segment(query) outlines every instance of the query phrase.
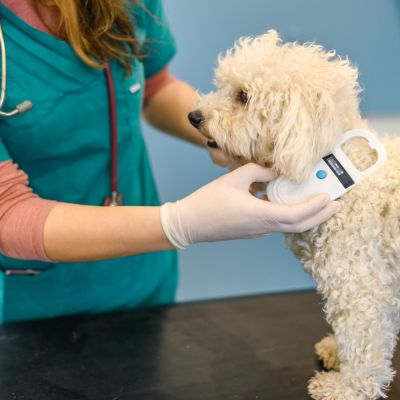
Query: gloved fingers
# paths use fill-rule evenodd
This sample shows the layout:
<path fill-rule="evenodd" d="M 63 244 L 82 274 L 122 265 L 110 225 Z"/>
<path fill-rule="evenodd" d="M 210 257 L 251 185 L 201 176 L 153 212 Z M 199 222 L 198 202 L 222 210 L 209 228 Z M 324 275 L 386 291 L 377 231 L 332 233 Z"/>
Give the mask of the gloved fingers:
<path fill-rule="evenodd" d="M 275 172 L 271 169 L 262 167 L 256 164 L 252 163 L 248 163 L 243 166 L 238 168 L 225 176 L 225 180 L 230 183 L 237 187 L 245 190 L 249 190 L 250 185 L 254 182 L 268 182 L 272 180 L 277 176 Z"/>
<path fill-rule="evenodd" d="M 282 232 L 301 233 L 306 231 L 316 226 L 317 226 L 326 221 L 330 218 L 341 209 L 340 202 L 332 201 L 327 204 L 319 211 L 315 214 L 304 220 L 296 224 L 284 224 L 283 227 Z"/>
<path fill-rule="evenodd" d="M 301 222 L 311 217 L 317 213 L 321 210 L 327 205 L 330 200 L 329 194 L 320 194 L 304 202 L 292 205 L 286 205 L 274 203 L 269 203 L 269 205 L 274 207 L 273 210 L 275 217 L 277 221 L 283 224 L 288 224 L 293 225 Z"/>

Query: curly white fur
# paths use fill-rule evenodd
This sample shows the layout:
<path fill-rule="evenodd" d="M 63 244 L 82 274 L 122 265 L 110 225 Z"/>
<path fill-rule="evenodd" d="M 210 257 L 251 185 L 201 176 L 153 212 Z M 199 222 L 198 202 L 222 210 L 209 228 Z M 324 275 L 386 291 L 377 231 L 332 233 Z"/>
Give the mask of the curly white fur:
<path fill-rule="evenodd" d="M 318 290 L 324 298 L 326 316 L 334 331 L 334 338 L 324 341 L 317 349 L 319 356 L 339 371 L 319 373 L 310 381 L 309 392 L 315 400 L 356 400 L 376 399 L 384 395 L 394 375 L 391 361 L 400 325 L 399 311 L 400 301 L 400 189 L 400 138 L 379 136 L 388 151 L 389 159 L 383 167 L 341 198 L 343 209 L 327 222 L 303 234 L 290 234 L 285 238 L 289 247 L 316 281 Z M 275 30 L 259 37 L 240 39 L 232 50 L 219 57 L 219 63 L 215 72 L 217 91 L 201 97 L 197 106 L 205 118 L 199 130 L 206 136 L 213 139 L 235 163 L 253 162 L 274 168 L 278 172 L 298 182 L 304 179 L 317 159 L 329 153 L 345 131 L 358 128 L 368 128 L 367 122 L 360 117 L 358 71 L 347 59 L 342 59 L 314 44 L 282 43 Z M 361 141 L 353 141 L 344 149 L 361 170 L 373 162 L 373 155 Z"/>

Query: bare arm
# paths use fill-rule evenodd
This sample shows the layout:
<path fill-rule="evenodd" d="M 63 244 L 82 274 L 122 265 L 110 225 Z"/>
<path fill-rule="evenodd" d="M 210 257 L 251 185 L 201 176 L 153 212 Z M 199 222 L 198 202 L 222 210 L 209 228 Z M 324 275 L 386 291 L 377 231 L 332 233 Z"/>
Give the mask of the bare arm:
<path fill-rule="evenodd" d="M 89 206 L 61 203 L 53 208 L 46 220 L 44 231 L 44 245 L 47 256 L 52 260 L 61 262 L 92 261 L 120 257 L 169 249 L 173 248 L 166 237 L 160 222 L 160 207 L 137 207 L 133 206 L 111 207 Z"/>
<path fill-rule="evenodd" d="M 46 200 L 36 195 L 28 185 L 29 181 L 26 173 L 10 160 L 0 162 L 0 252 L 10 257 L 22 259 L 49 261 L 83 261 L 98 260 L 172 248 L 165 236 L 160 221 L 160 207 L 105 207 L 76 205 Z"/>
<path fill-rule="evenodd" d="M 206 139 L 189 123 L 187 114 L 194 109 L 198 96 L 194 89 L 188 83 L 175 79 L 162 87 L 150 98 L 143 111 L 143 114 L 148 123 L 160 130 L 168 133 L 176 137 L 197 145 L 204 147 L 206 144 Z"/>

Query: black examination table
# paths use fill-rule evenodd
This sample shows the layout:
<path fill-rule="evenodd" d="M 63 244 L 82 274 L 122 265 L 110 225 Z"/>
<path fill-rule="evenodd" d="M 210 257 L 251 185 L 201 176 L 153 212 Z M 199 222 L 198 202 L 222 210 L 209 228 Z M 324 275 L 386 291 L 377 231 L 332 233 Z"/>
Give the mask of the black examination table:
<path fill-rule="evenodd" d="M 315 369 L 320 368 L 313 352 L 313 345 L 329 331 L 322 314 L 320 298 L 313 292 L 252 297 L 196 303 L 167 307 L 95 316 L 63 318 L 57 320 L 15 324 L 0 328 L 0 400 L 261 400 L 307 400 L 306 386 Z M 400 399 L 400 378 L 396 378 L 392 386 L 389 399 Z M 400 357 L 395 357 L 395 368 L 400 371 Z"/>

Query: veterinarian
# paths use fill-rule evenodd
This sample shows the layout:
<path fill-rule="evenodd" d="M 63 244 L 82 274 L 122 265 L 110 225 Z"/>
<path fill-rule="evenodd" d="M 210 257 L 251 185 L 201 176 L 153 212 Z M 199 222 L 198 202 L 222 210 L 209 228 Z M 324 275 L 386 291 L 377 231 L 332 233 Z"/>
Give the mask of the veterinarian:
<path fill-rule="evenodd" d="M 251 182 L 266 182 L 274 177 L 271 170 L 249 164 L 223 176 L 178 202 L 160 206 L 140 126 L 141 114 L 156 128 L 198 145 L 206 147 L 204 138 L 188 123 L 187 116 L 196 101 L 195 91 L 187 84 L 171 76 L 167 66 L 175 52 L 175 44 L 166 20 L 161 0 L 148 0 L 123 6 L 123 0 L 70 1 L 58 0 L 2 0 L 0 6 L 2 31 L 4 35 L 2 62 L 3 74 L 0 125 L 0 321 L 5 322 L 88 312 L 99 312 L 173 302 L 177 281 L 177 258 L 175 248 L 184 248 L 196 242 L 253 237 L 276 231 L 304 231 L 328 219 L 337 209 L 337 204 L 322 195 L 306 203 L 290 207 L 281 206 L 257 199 L 248 192 Z M 213 148 L 212 158 L 222 161 L 222 153 Z"/>

